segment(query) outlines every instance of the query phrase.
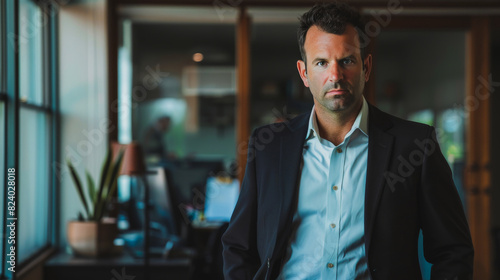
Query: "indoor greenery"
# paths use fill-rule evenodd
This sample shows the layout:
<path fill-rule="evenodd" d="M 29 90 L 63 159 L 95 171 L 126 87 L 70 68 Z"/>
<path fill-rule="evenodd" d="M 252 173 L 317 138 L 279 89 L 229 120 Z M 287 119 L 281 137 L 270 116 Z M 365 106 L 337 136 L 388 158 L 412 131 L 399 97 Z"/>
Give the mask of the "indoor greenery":
<path fill-rule="evenodd" d="M 80 199 L 84 207 L 86 218 L 80 212 L 79 216 L 79 220 L 94 221 L 99 222 L 106 213 L 108 206 L 116 191 L 117 187 L 117 179 L 119 175 L 121 164 L 123 158 L 124 150 L 120 150 L 119 154 L 114 162 L 112 160 L 112 152 L 109 148 L 107 154 L 102 166 L 100 179 L 99 180 L 99 184 L 97 188 L 92 177 L 86 169 L 87 191 L 87 195 L 85 195 L 84 189 L 78 174 L 75 169 L 70 160 L 67 160 L 67 164 Z"/>

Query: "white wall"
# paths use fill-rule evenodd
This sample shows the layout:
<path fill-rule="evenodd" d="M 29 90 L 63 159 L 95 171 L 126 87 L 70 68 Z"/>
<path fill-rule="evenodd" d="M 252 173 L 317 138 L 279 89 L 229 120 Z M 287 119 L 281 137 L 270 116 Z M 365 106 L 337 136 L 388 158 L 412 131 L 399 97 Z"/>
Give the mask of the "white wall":
<path fill-rule="evenodd" d="M 59 163 L 65 163 L 67 157 L 71 158 L 78 172 L 83 176 L 87 168 L 94 178 L 98 178 L 102 161 L 106 153 L 107 145 L 107 125 L 108 121 L 107 110 L 107 39 L 106 16 L 106 0 L 82 0 L 65 5 L 59 12 L 59 82 L 61 121 L 60 133 L 61 137 L 60 142 L 61 157 Z M 77 212 L 84 211 L 66 167 L 60 174 L 60 246 L 66 246 L 66 225 L 68 221 L 77 217 Z"/>

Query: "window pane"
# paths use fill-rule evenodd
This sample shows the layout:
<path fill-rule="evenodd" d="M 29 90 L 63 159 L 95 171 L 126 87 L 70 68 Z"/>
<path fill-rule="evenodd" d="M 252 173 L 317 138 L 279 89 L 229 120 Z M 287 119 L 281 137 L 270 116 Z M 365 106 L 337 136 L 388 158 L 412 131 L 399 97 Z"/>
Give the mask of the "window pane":
<path fill-rule="evenodd" d="M 23 187 L 18 189 L 19 203 L 22 207 L 18 207 L 19 222 L 18 239 L 19 261 L 21 262 L 48 243 L 49 217 L 48 206 L 49 196 L 49 153 L 50 149 L 48 138 L 48 118 L 45 113 L 23 108 L 20 108 L 20 154 L 19 173 L 24 175 L 18 177 L 18 185 Z"/>
<path fill-rule="evenodd" d="M 43 17 L 44 15 L 36 4 L 29 0 L 21 0 L 19 8 L 19 31 L 20 37 L 19 41 L 20 59 L 19 69 L 20 91 L 20 99 L 29 103 L 41 105 L 43 102 L 43 89 L 42 78 L 43 74 L 42 63 L 42 44 L 44 21 Z"/>
<path fill-rule="evenodd" d="M 4 102 L 0 102 L 0 154 L 4 155 L 0 158 L 0 182 L 6 182 L 4 179 L 6 168 L 4 165 L 5 163 L 5 128 L 6 130 L 5 123 L 5 107 Z M 6 189 L 0 189 L 0 201 L 3 201 L 4 197 L 4 193 L 6 192 Z M 0 211 L 0 220 L 3 221 L 4 219 L 4 215 L 5 207 L 3 207 Z M 0 242 L 0 251 L 2 250 L 3 242 Z"/>
<path fill-rule="evenodd" d="M 4 5 L 3 1 L 1 2 L 0 3 L 0 92 L 5 92 L 5 84 L 4 75 L 4 59 L 3 55 L 5 40 L 4 36 L 5 32 L 4 33 L 5 26 Z"/>

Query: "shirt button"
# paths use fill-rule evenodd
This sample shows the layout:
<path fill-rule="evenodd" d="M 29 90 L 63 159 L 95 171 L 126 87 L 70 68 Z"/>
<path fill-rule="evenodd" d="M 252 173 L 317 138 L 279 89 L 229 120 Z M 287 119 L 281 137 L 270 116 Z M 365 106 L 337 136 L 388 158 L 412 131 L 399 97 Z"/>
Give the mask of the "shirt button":
<path fill-rule="evenodd" d="M 334 266 L 334 264 L 332 263 L 328 263 L 327 266 L 329 268 L 333 268 Z"/>
<path fill-rule="evenodd" d="M 342 149 L 340 148 L 339 147 L 336 151 L 338 152 L 336 153 L 342 153 Z"/>
<path fill-rule="evenodd" d="M 330 228 L 335 228 L 337 226 L 333 223 L 329 225 L 332 227 Z"/>
<path fill-rule="evenodd" d="M 336 191 L 337 189 L 338 191 L 338 186 L 333 186 L 332 189 Z"/>

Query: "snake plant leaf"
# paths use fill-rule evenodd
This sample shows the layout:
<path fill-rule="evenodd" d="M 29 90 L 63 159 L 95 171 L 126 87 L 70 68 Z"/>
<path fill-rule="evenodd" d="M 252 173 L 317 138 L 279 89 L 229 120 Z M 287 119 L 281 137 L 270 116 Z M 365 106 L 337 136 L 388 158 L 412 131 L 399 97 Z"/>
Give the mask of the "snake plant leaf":
<path fill-rule="evenodd" d="M 70 160 L 67 160 L 67 164 L 69 169 L 70 169 L 71 175 L 75 184 L 78 194 L 83 205 L 88 218 L 90 219 L 89 209 L 88 206 L 87 201 L 84 194 L 82 187 L 81 182 L 78 175 L 75 170 Z"/>
<path fill-rule="evenodd" d="M 96 196 L 95 184 L 94 183 L 93 179 L 88 171 L 86 170 L 87 185 L 88 195 L 90 198 L 92 204 L 91 211 L 92 209 L 94 213 L 91 214 L 95 215 Z"/>
<path fill-rule="evenodd" d="M 123 159 L 124 154 L 124 150 L 122 149 L 119 154 L 116 161 L 113 166 L 113 170 L 109 179 L 108 184 L 108 192 L 106 196 L 107 197 L 109 197 L 113 192 L 112 188 L 113 188 L 114 185 L 116 185 L 118 174 L 121 168 L 121 164 Z"/>
<path fill-rule="evenodd" d="M 108 192 L 106 196 L 106 200 L 105 205 L 109 204 L 117 189 L 117 180 L 118 174 L 115 172 L 113 172 L 112 176 L 109 181 L 109 185 Z M 121 168 L 121 166 L 123 158 L 124 151 L 120 151 L 120 153 L 115 164 L 113 168 L 114 171 L 119 171 Z"/>
<path fill-rule="evenodd" d="M 106 187 L 102 189 L 104 195 L 101 198 L 98 202 L 96 209 L 96 214 L 94 215 L 96 220 L 100 220 L 104 215 L 106 211 L 106 206 L 109 202 L 111 198 L 110 197 L 113 193 L 116 188 L 118 173 L 120 169 L 124 154 L 124 149 L 121 149 L 119 153 L 115 162 L 110 165 L 108 169 L 110 171 L 104 184 Z"/>
<path fill-rule="evenodd" d="M 94 219 L 97 219 L 96 215 L 97 216 L 100 210 L 101 203 L 102 199 L 102 196 L 104 192 L 105 185 L 105 181 L 107 177 L 109 172 L 112 159 L 112 150 L 108 149 L 105 160 L 101 169 L 101 174 L 100 179 L 99 186 L 96 198 L 94 214 Z"/>
<path fill-rule="evenodd" d="M 111 199 L 116 191 L 117 187 L 117 182 L 116 180 L 110 188 L 110 190 L 107 197 L 106 198 L 106 204 L 109 204 L 111 201 Z"/>
<path fill-rule="evenodd" d="M 91 199 L 92 203 L 95 203 L 96 197 L 95 183 L 94 183 L 93 179 L 88 171 L 86 171 L 86 174 L 88 186 L 88 194 Z"/>

